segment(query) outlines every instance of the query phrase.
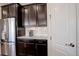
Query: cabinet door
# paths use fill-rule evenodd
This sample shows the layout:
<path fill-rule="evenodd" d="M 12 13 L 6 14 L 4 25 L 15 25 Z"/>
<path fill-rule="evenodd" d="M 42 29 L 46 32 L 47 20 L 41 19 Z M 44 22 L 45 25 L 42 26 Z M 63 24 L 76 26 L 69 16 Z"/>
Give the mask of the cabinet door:
<path fill-rule="evenodd" d="M 22 15 L 23 25 L 25 26 L 29 26 L 29 9 L 30 8 L 26 7 L 22 9 Z"/>
<path fill-rule="evenodd" d="M 35 45 L 36 47 L 36 55 L 39 56 L 47 56 L 47 48 L 46 44 L 37 44 Z"/>
<path fill-rule="evenodd" d="M 27 49 L 25 49 L 26 51 L 26 56 L 35 56 L 35 48 L 34 43 L 25 43 L 24 47 Z"/>
<path fill-rule="evenodd" d="M 17 20 L 18 22 L 18 27 L 24 27 L 23 22 L 24 19 L 22 19 L 22 6 L 16 5 L 16 11 L 14 12 L 19 12 L 15 14 L 17 19 L 19 20 Z M 23 15 L 23 17 L 24 17 L 24 16 Z"/>
<path fill-rule="evenodd" d="M 38 22 L 38 26 L 46 26 L 47 24 L 47 13 L 46 8 L 46 4 L 37 4 L 37 13 L 38 17 L 37 15 Z"/>
<path fill-rule="evenodd" d="M 30 5 L 29 8 L 29 22 L 30 26 L 36 26 L 36 5 Z"/>
<path fill-rule="evenodd" d="M 2 18 L 7 18 L 8 16 L 8 6 L 3 6 L 2 9 Z"/>
<path fill-rule="evenodd" d="M 19 56 L 25 56 L 26 55 L 25 50 L 24 43 L 22 42 L 18 42 L 16 46 L 16 55 Z"/>
<path fill-rule="evenodd" d="M 15 12 L 16 14 L 16 5 L 14 3 L 13 5 L 9 5 L 9 17 L 15 17 L 16 16 Z"/>

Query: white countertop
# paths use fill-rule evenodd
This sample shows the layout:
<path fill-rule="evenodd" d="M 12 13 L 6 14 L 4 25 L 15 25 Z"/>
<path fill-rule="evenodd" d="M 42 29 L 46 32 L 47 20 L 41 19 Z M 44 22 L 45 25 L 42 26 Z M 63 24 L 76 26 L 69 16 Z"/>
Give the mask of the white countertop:
<path fill-rule="evenodd" d="M 25 36 L 20 36 L 16 38 L 21 39 L 42 39 L 42 40 L 46 39 L 47 41 L 48 37 L 44 36 L 31 36 L 33 37 Z"/>

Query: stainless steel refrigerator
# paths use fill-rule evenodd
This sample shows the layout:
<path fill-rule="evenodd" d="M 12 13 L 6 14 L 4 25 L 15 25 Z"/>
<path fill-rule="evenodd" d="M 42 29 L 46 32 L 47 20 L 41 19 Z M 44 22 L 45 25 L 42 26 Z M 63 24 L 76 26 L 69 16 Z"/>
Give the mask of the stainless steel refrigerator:
<path fill-rule="evenodd" d="M 3 26 L 4 24 L 2 33 L 1 46 L 1 52 L 2 56 L 16 56 L 16 35 L 15 28 L 16 30 L 15 25 L 15 18 L 5 18 L 7 19 L 3 19 Z"/>

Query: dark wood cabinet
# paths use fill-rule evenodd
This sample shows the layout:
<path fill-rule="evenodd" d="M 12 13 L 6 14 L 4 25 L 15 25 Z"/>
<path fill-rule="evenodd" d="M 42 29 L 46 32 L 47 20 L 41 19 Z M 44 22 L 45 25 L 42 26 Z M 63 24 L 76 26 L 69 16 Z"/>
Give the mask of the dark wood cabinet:
<path fill-rule="evenodd" d="M 3 6 L 2 9 L 2 17 L 3 19 L 8 17 L 8 7 L 7 6 Z"/>
<path fill-rule="evenodd" d="M 16 21 L 16 25 L 19 27 L 22 27 L 22 16 L 21 5 L 17 3 L 13 3 L 11 4 L 10 4 L 2 6 L 2 19 L 6 18 L 15 17 Z"/>
<path fill-rule="evenodd" d="M 17 9 L 15 4 L 7 6 L 9 7 L 8 11 L 9 9 L 9 15 L 8 13 L 9 17 L 16 17 L 16 9 Z"/>
<path fill-rule="evenodd" d="M 35 54 L 35 53 L 34 40 L 18 40 L 17 42 L 16 51 L 16 55 L 19 56 L 34 56 Z"/>
<path fill-rule="evenodd" d="M 10 4 L 8 5 L 2 6 L 2 18 L 4 19 L 5 18 L 12 17 L 16 17 L 17 16 L 17 12 L 16 8 L 17 10 L 16 5 L 18 4 Z"/>
<path fill-rule="evenodd" d="M 17 15 L 16 13 L 17 17 L 16 15 L 18 27 L 23 28 L 24 28 L 22 17 L 22 7 L 23 6 L 20 5 L 16 6 L 16 8 L 17 12 L 16 10 Z"/>
<path fill-rule="evenodd" d="M 47 56 L 47 45 L 43 43 L 44 44 L 38 44 L 34 45 L 36 46 L 36 55 L 39 56 Z M 41 54 L 41 52 L 42 52 L 42 53 Z"/>
<path fill-rule="evenodd" d="M 26 50 L 24 46 L 24 42 L 17 42 L 16 48 L 17 46 L 16 51 L 16 55 L 21 56 L 25 56 L 27 54 L 25 52 Z"/>
<path fill-rule="evenodd" d="M 29 24 L 32 26 L 36 26 L 37 25 L 36 22 L 36 7 L 37 9 L 36 5 L 33 5 L 29 6 Z"/>
<path fill-rule="evenodd" d="M 47 40 L 36 40 L 35 46 L 36 50 L 35 49 L 36 53 L 36 56 L 47 56 Z M 41 54 L 41 52 L 42 52 L 42 53 Z"/>
<path fill-rule="evenodd" d="M 46 10 L 46 4 L 37 4 L 37 19 L 38 23 L 37 21 L 39 27 L 40 26 L 46 26 L 47 24 L 47 10 L 46 12 L 47 8 Z"/>
<path fill-rule="evenodd" d="M 47 26 L 47 15 L 46 4 L 33 4 L 29 5 L 23 6 L 22 10 L 23 8 L 22 16 L 23 14 L 22 20 L 24 20 L 24 25 L 27 26 Z"/>
<path fill-rule="evenodd" d="M 36 26 L 37 25 L 36 22 L 36 12 L 35 8 L 36 10 L 36 5 L 29 5 L 31 6 L 26 6 L 23 8 L 22 9 L 22 16 L 23 14 L 22 19 L 24 22 L 24 24 L 22 25 L 27 26 Z"/>
<path fill-rule="evenodd" d="M 22 19 L 23 23 L 21 23 L 25 26 L 29 26 L 29 7 L 28 6 L 24 8 L 22 8 Z"/>
<path fill-rule="evenodd" d="M 19 39 L 17 40 L 16 49 L 16 55 L 19 56 L 47 56 L 47 40 L 42 40 L 30 39 L 32 40 L 26 39 L 27 40 L 23 39 Z"/>
<path fill-rule="evenodd" d="M 34 56 L 35 54 L 35 50 L 34 43 L 25 43 L 26 55 L 27 56 Z"/>
<path fill-rule="evenodd" d="M 18 42 L 17 45 L 17 49 L 18 47 L 17 52 L 17 56 L 34 56 L 35 55 L 35 51 L 34 53 L 35 50 L 34 47 L 34 43 L 28 43 L 22 42 Z"/>

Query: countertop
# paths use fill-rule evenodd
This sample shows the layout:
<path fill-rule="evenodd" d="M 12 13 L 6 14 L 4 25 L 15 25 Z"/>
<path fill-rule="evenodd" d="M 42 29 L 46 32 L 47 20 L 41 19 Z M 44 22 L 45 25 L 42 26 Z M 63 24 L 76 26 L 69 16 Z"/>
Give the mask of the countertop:
<path fill-rule="evenodd" d="M 21 39 L 38 39 L 47 40 L 49 38 L 46 36 L 31 36 L 33 37 L 25 36 L 20 36 L 16 38 Z"/>

